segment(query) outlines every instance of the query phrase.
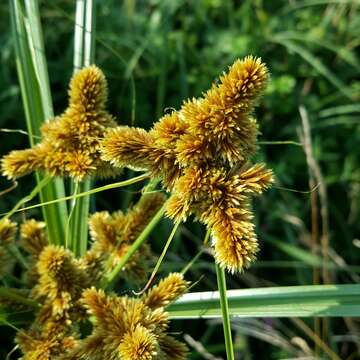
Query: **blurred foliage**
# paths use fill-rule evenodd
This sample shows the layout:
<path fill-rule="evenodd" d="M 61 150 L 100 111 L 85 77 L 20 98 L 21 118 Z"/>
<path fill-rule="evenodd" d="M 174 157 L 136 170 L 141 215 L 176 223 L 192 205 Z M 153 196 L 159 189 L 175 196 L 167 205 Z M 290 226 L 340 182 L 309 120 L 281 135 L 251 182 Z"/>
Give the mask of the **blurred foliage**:
<path fill-rule="evenodd" d="M 272 78 L 266 94 L 256 111 L 262 133 L 260 141 L 298 141 L 302 129 L 299 106 L 304 106 L 309 116 L 314 157 L 319 164 L 327 191 L 330 232 L 330 259 L 338 267 L 330 269 L 332 283 L 347 283 L 359 280 L 359 253 L 360 163 L 360 104 L 360 58 L 358 54 L 360 43 L 360 1 L 340 1 L 190 0 L 123 0 L 98 1 L 96 61 L 109 78 L 110 110 L 121 124 L 133 124 L 147 128 L 169 108 L 178 108 L 184 99 L 199 95 L 210 87 L 212 81 L 237 58 L 250 54 L 260 56 L 269 66 Z M 322 254 L 311 254 L 311 210 L 310 195 L 288 191 L 279 187 L 309 191 L 309 171 L 303 147 L 292 144 L 262 144 L 258 156 L 269 163 L 277 177 L 277 185 L 256 203 L 258 231 L 262 249 L 257 264 L 247 273 L 229 278 L 229 288 L 264 286 L 269 284 L 288 285 L 312 284 L 312 267 Z M 55 113 L 62 111 L 66 103 L 66 85 L 72 73 L 74 4 L 67 0 L 42 1 L 41 12 Z M 303 337 L 312 349 L 313 343 L 293 321 L 236 322 L 236 347 L 244 359 L 260 358 L 265 351 L 269 360 L 306 354 L 304 343 L 291 341 L 297 336 Z M 25 125 L 10 33 L 8 6 L 6 2 L 0 2 L 0 79 L 0 128 L 25 129 Z M 175 240 L 162 270 L 184 265 L 198 251 L 204 231 L 198 224 L 187 223 Z M 358 324 L 354 321 L 331 320 L 328 343 L 342 358 L 355 357 L 359 340 Z M 198 321 L 195 327 L 189 322 L 177 322 L 175 330 L 190 334 L 210 352 L 222 355 L 223 347 L 217 331 L 219 323 Z M 211 290 L 216 286 L 214 269 L 204 262 L 210 258 L 205 254 L 189 273 L 192 280 L 201 280 L 194 290 Z M 111 210 L 127 206 L 137 192 L 135 188 L 96 197 L 96 207 Z M 19 188 L 0 198 L 0 208 L 2 212 L 10 208 L 20 196 L 26 195 L 33 186 L 31 178 L 21 179 Z M 11 149 L 26 147 L 26 135 L 1 132 L 1 156 Z M 170 230 L 171 222 L 164 222 L 152 242 L 154 249 L 160 251 Z M 341 341 L 341 335 L 353 334 L 353 341 Z M 2 179 L 1 190 L 11 185 Z M 203 358 L 195 350 L 192 358 Z M 269 337 L 260 336 L 263 331 L 269 331 Z M 321 231 L 321 215 L 318 225 Z"/>

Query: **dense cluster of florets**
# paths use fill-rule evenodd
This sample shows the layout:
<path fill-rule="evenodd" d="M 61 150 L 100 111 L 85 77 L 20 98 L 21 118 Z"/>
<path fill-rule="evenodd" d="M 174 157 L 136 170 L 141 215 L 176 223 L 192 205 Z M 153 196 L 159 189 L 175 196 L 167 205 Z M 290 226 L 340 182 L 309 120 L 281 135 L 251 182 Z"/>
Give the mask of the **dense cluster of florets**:
<path fill-rule="evenodd" d="M 211 229 L 215 252 L 216 261 L 231 272 L 238 271 L 249 265 L 255 258 L 258 248 L 251 212 L 250 197 L 260 193 L 272 183 L 272 172 L 262 164 L 251 165 L 250 159 L 256 150 L 256 141 L 258 133 L 258 125 L 252 114 L 256 101 L 266 85 L 269 73 L 259 58 L 247 57 L 243 60 L 237 60 L 231 67 L 228 73 L 220 77 L 220 82 L 207 91 L 202 98 L 186 101 L 180 109 L 164 116 L 148 132 L 143 129 L 123 126 L 109 130 L 101 143 L 103 159 L 120 168 L 126 166 L 134 169 L 150 171 L 152 176 L 161 178 L 166 188 L 172 193 L 167 205 L 167 214 L 178 222 L 184 220 L 192 213 Z"/>
<path fill-rule="evenodd" d="M 110 215 L 104 212 L 94 213 L 90 218 L 90 229 L 93 242 L 89 250 L 81 258 L 75 258 L 71 251 L 63 247 L 48 244 L 44 223 L 33 220 L 27 220 L 20 226 L 20 250 L 28 253 L 25 281 L 32 288 L 31 292 L 14 289 L 9 289 L 9 298 L 4 295 L 0 298 L 0 304 L 13 309 L 23 309 L 24 303 L 17 303 L 16 297 L 30 299 L 36 314 L 35 319 L 29 328 L 20 330 L 17 334 L 16 340 L 23 354 L 22 360 L 113 359 L 137 359 L 142 360 L 165 359 L 185 360 L 187 352 L 186 346 L 167 333 L 169 323 L 165 308 L 188 289 L 188 284 L 181 274 L 171 273 L 141 297 L 118 296 L 114 294 L 107 295 L 101 288 L 101 280 L 122 258 L 131 244 L 165 201 L 165 197 L 159 193 L 143 194 L 143 196 L 126 214 L 119 212 Z M 119 275 L 139 283 L 145 283 L 147 272 L 147 261 L 151 256 L 150 247 L 144 244 L 129 260 Z M 15 241 L 16 224 L 4 218 L 0 223 L 0 238 L 5 247 Z M 90 335 L 82 339 L 79 324 L 90 327 L 89 317 L 97 318 Z M 11 258 L 4 247 L 7 258 Z M 9 265 L 3 272 L 9 271 Z"/>
<path fill-rule="evenodd" d="M 81 180 L 88 175 L 95 175 L 103 177 L 111 176 L 117 173 L 106 163 L 100 159 L 99 142 L 106 129 L 116 126 L 113 118 L 105 109 L 107 98 L 107 84 L 103 72 L 95 66 L 91 66 L 78 71 L 73 77 L 70 83 L 69 94 L 69 105 L 63 114 L 47 121 L 41 128 L 42 137 L 41 142 L 29 149 L 13 151 L 2 159 L 2 173 L 10 179 L 17 178 L 37 170 L 44 171 L 53 176 L 69 176 L 77 180 Z"/>

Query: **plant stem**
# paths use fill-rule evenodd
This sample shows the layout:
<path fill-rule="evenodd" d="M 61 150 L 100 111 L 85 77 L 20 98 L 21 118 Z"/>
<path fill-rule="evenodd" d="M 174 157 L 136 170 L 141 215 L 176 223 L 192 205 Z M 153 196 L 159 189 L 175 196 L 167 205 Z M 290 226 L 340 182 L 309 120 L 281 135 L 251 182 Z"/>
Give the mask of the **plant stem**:
<path fill-rule="evenodd" d="M 222 316 L 224 334 L 227 358 L 229 360 L 234 360 L 234 353 L 232 340 L 231 327 L 228 304 L 227 293 L 225 271 L 217 264 L 215 264 L 216 268 L 217 280 L 218 284 L 218 288 L 220 295 L 220 300 Z"/>
<path fill-rule="evenodd" d="M 90 191 L 83 192 L 73 195 L 66 196 L 62 198 L 58 198 L 53 200 L 30 206 L 21 209 L 17 209 L 21 206 L 16 205 L 16 210 L 13 209 L 10 211 L 11 215 L 17 212 L 24 211 L 61 202 L 68 200 L 76 199 L 91 195 L 97 193 L 108 190 L 123 187 L 139 182 L 148 178 L 150 173 L 145 173 L 137 177 L 126 180 L 119 182 L 113 183 L 103 186 L 89 190 Z M 34 193 L 38 188 L 36 187 L 31 194 L 24 198 L 20 200 L 22 204 L 32 199 Z M 8 217 L 10 216 L 9 213 L 1 213 L 0 216 L 6 215 Z"/>
<path fill-rule="evenodd" d="M 140 295 L 144 293 L 150 286 L 156 274 L 160 267 L 163 260 L 172 241 L 180 224 L 179 222 L 176 222 L 169 236 L 161 254 L 153 270 L 149 279 L 143 289 L 138 293 L 136 293 L 136 295 Z"/>
<path fill-rule="evenodd" d="M 29 267 L 27 262 L 25 258 L 20 251 L 16 245 L 12 243 L 8 247 L 9 252 L 14 256 L 23 269 L 27 270 Z"/>
<path fill-rule="evenodd" d="M 74 72 L 93 63 L 95 58 L 95 26 L 96 10 L 95 1 L 91 0 L 76 0 L 76 14 L 74 44 L 74 57 L 73 61 L 74 67 Z M 80 256 L 86 253 L 88 237 L 88 218 L 90 203 L 89 195 L 82 198 L 83 199 L 75 200 L 74 206 L 69 224 L 69 246 L 76 256 Z M 74 191 L 75 187 L 80 193 L 87 192 L 91 189 L 91 178 L 89 178 L 77 184 L 72 182 L 71 187 Z"/>
<path fill-rule="evenodd" d="M 121 258 L 119 262 L 113 270 L 105 276 L 103 282 L 102 287 L 107 288 L 111 286 L 120 272 L 121 272 L 124 266 L 131 257 L 145 241 L 153 229 L 162 218 L 165 212 L 165 203 L 158 211 L 149 223 L 131 246 L 126 254 Z"/>
<path fill-rule="evenodd" d="M 25 0 L 25 13 L 22 5 L 19 0 L 10 0 L 10 12 L 12 27 L 12 31 L 15 47 L 17 69 L 20 85 L 30 145 L 35 145 L 35 140 L 40 138 L 40 128 L 43 122 L 48 119 L 53 117 L 53 112 L 51 94 L 49 84 L 46 62 L 38 4 L 38 0 Z M 64 241 L 65 227 L 67 216 L 67 210 L 65 202 L 64 204 L 56 204 L 42 209 L 48 235 L 49 243 L 62 244 Z M 44 187 L 40 190 L 40 201 L 44 202 L 61 197 L 65 196 L 64 185 L 62 179 L 53 179 Z M 36 179 L 38 184 L 43 181 L 44 177 L 37 172 Z"/>

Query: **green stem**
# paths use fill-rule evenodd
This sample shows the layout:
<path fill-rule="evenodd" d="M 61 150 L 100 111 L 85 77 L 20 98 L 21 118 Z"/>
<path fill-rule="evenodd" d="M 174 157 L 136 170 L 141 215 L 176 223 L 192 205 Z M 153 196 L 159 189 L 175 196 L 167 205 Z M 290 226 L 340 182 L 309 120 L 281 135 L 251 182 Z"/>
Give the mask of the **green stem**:
<path fill-rule="evenodd" d="M 181 274 L 185 275 L 185 274 L 195 263 L 201 256 L 204 252 L 204 249 L 201 249 L 190 261 L 181 271 Z M 203 243 L 204 248 L 207 245 L 210 238 L 211 230 L 207 230 Z"/>
<path fill-rule="evenodd" d="M 76 14 L 74 44 L 74 55 L 73 62 L 75 72 L 83 67 L 91 65 L 95 59 L 95 30 L 96 8 L 94 0 L 76 0 Z M 77 200 L 72 211 L 72 216 L 69 223 L 70 226 L 69 233 L 70 240 L 68 245 L 76 256 L 81 256 L 86 252 L 88 239 L 88 218 L 90 203 L 90 199 L 88 195 L 81 199 Z M 81 192 L 87 192 L 91 189 L 92 179 L 88 178 L 79 184 L 71 183 L 73 189 L 77 188 Z"/>
<path fill-rule="evenodd" d="M 10 218 L 14 213 L 18 212 L 21 207 L 27 202 L 32 200 L 49 182 L 51 180 L 50 177 L 45 177 L 40 181 L 39 181 L 36 187 L 32 190 L 30 194 L 26 196 L 19 200 L 17 204 L 7 213 L 5 214 L 5 218 Z"/>
<path fill-rule="evenodd" d="M 7 248 L 10 253 L 14 256 L 23 269 L 27 270 L 29 268 L 28 264 L 26 260 L 16 245 L 12 243 Z"/>
<path fill-rule="evenodd" d="M 25 13 L 22 5 L 19 0 L 10 0 L 10 14 L 12 26 L 12 33 L 14 41 L 16 58 L 17 70 L 25 114 L 27 128 L 29 136 L 29 141 L 31 146 L 35 145 L 35 140 L 40 138 L 40 128 L 44 121 L 53 117 L 53 109 L 46 62 L 40 19 L 38 1 L 36 0 L 25 0 Z M 58 204 L 42 209 L 50 243 L 60 244 L 64 242 L 64 237 L 67 214 L 66 204 Z M 40 201 L 43 202 L 65 196 L 64 185 L 61 179 L 54 179 L 40 190 Z M 36 178 L 38 184 L 43 181 L 44 177 L 37 173 Z"/>
<path fill-rule="evenodd" d="M 17 212 L 24 211 L 53 204 L 56 203 L 79 198 L 83 197 L 104 191 L 108 190 L 127 186 L 144 180 L 149 177 L 149 173 L 146 173 L 133 178 L 123 181 L 110 184 L 100 187 L 92 189 L 88 191 L 64 197 L 34 205 L 30 206 L 20 209 L 18 209 L 19 206 L 16 206 L 18 208 L 16 210 L 11 210 L 11 215 Z M 27 200 L 24 202 L 29 201 L 29 196 L 21 200 L 22 201 Z M 0 216 L 7 215 L 7 218 L 9 213 L 2 213 Z"/>
<path fill-rule="evenodd" d="M 119 273 L 123 270 L 124 266 L 131 257 L 145 241 L 153 229 L 163 217 L 165 210 L 165 203 L 158 211 L 149 223 L 131 246 L 128 251 L 120 260 L 117 264 L 115 268 L 109 273 L 105 275 L 103 282 L 102 287 L 106 288 L 111 287 L 113 283 L 116 279 Z"/>
<path fill-rule="evenodd" d="M 140 295 L 144 293 L 150 286 L 159 269 L 164 258 L 171 243 L 180 224 L 179 222 L 176 222 L 169 236 L 161 254 L 152 272 L 150 277 L 145 286 L 140 292 L 136 293 L 136 295 Z"/>
<path fill-rule="evenodd" d="M 216 268 L 217 280 L 218 284 L 218 288 L 220 295 L 220 300 L 222 316 L 223 326 L 225 341 L 227 360 L 234 360 L 234 353 L 232 340 L 231 327 L 229 312 L 227 296 L 226 279 L 225 275 L 225 271 L 217 264 L 215 264 Z"/>
<path fill-rule="evenodd" d="M 21 295 L 14 289 L 4 287 L 0 287 L 0 299 L 3 299 L 12 300 L 16 303 L 22 304 L 26 305 L 30 307 L 36 308 L 38 307 L 38 303 L 37 302 L 22 295 Z"/>

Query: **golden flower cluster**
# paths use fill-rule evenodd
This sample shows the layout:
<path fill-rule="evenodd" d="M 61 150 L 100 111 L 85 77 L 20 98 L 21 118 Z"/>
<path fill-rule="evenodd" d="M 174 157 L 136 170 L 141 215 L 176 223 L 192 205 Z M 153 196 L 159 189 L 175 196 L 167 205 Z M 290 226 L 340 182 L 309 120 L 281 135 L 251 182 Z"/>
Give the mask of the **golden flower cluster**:
<path fill-rule="evenodd" d="M 81 258 L 76 258 L 71 251 L 63 247 L 48 244 L 44 223 L 29 219 L 20 226 L 20 247 L 29 254 L 26 260 L 29 266 L 26 272 L 27 285 L 32 286 L 32 290 L 18 293 L 20 289 L 8 289 L 13 294 L 33 300 L 39 304 L 34 321 L 29 328 L 18 331 L 16 340 L 23 354 L 22 360 L 111 359 L 135 359 L 184 360 L 188 351 L 185 346 L 167 333 L 169 322 L 164 308 L 187 290 L 188 284 L 181 274 L 171 274 L 141 297 L 133 298 L 126 296 L 120 297 L 113 294 L 107 295 L 100 289 L 102 277 L 118 263 L 166 199 L 162 193 L 144 193 L 138 202 L 125 213 L 119 211 L 112 214 L 105 212 L 94 213 L 89 220 L 91 237 L 93 241 L 89 250 Z M 151 255 L 149 246 L 145 244 L 133 254 L 119 275 L 140 283 L 146 281 L 147 263 Z M 16 230 L 16 224 L 3 218 L 0 223 L 0 238 L 8 244 L 14 241 Z M 90 329 L 92 316 L 97 318 L 90 335 L 81 340 L 81 323 Z M 20 306 L 14 299 L 0 298 L 0 304 L 17 310 Z"/>
<path fill-rule="evenodd" d="M 100 159 L 99 142 L 107 128 L 115 126 L 115 121 L 105 108 L 107 97 L 107 85 L 105 77 L 101 70 L 94 66 L 89 66 L 78 71 L 71 80 L 69 91 L 69 105 L 63 114 L 45 123 L 41 129 L 42 138 L 41 142 L 29 149 L 13 151 L 2 159 L 2 173 L 10 179 L 17 178 L 36 170 L 44 171 L 53 176 L 69 176 L 79 181 L 88 175 L 95 175 L 104 177 L 116 174 L 109 165 Z"/>
<path fill-rule="evenodd" d="M 83 359 L 100 360 L 104 359 L 125 360 L 168 360 L 182 360 L 186 358 L 187 350 L 186 346 L 171 336 L 167 334 L 168 320 L 164 307 L 176 299 L 186 291 L 188 285 L 181 274 L 172 273 L 140 298 L 132 298 L 125 296 L 106 295 L 102 290 L 88 289 L 83 292 L 82 301 L 90 316 L 96 318 L 92 333 L 83 340 L 79 340 L 74 348 L 58 360 Z"/>
<path fill-rule="evenodd" d="M 14 243 L 15 238 L 17 230 L 17 224 L 11 221 L 7 218 L 0 219 L 0 278 L 7 274 L 11 272 L 14 264 L 14 260 L 12 255 L 9 250 L 9 246 Z"/>
<path fill-rule="evenodd" d="M 164 203 L 166 198 L 162 193 L 150 193 L 142 196 L 137 204 L 132 207 L 126 214 L 120 211 L 110 214 L 106 211 L 94 213 L 89 220 L 90 235 L 93 241 L 92 246 L 83 260 L 89 264 L 94 264 L 92 274 L 94 278 L 99 278 L 103 272 L 111 271 L 127 252 L 129 248 L 155 214 Z M 150 248 L 147 244 L 143 244 L 128 261 L 120 274 L 123 277 L 136 283 L 144 282 L 148 271 L 148 262 L 151 258 Z"/>
<path fill-rule="evenodd" d="M 104 291 L 96 289 L 91 282 L 91 274 L 83 265 L 80 260 L 74 258 L 71 252 L 61 247 L 49 245 L 44 248 L 39 257 L 37 265 L 39 276 L 38 284 L 32 289 L 32 298 L 37 299 L 41 305 L 32 326 L 27 330 L 19 330 L 16 339 L 24 356 L 20 359 L 27 360 L 39 359 L 46 360 L 95 359 L 144 360 L 158 359 L 163 360 L 182 360 L 186 358 L 187 350 L 186 346 L 171 336 L 167 334 L 169 322 L 164 308 L 175 300 L 187 290 L 188 284 L 181 274 L 173 273 L 161 281 L 140 298 L 131 298 L 127 296 L 106 295 Z M 82 321 L 85 325 L 90 316 L 96 318 L 91 334 L 80 340 L 79 325 Z"/>
<path fill-rule="evenodd" d="M 272 172 L 266 169 L 264 164 L 250 164 L 250 158 L 256 151 L 256 140 L 259 132 L 257 123 L 252 114 L 258 98 L 266 86 L 268 75 L 267 67 L 258 59 L 250 56 L 234 63 L 226 74 L 220 77 L 219 83 L 214 85 L 200 98 L 186 101 L 180 109 L 164 116 L 148 132 L 143 129 L 123 126 L 108 130 L 101 144 L 103 159 L 120 168 L 125 166 L 138 170 L 150 171 L 153 177 L 161 177 L 165 186 L 172 194 L 167 205 L 167 215 L 179 222 L 193 214 L 211 229 L 216 261 L 231 272 L 239 271 L 248 266 L 254 259 L 258 250 L 258 245 L 253 223 L 250 202 L 251 196 L 259 194 L 272 183 Z"/>

